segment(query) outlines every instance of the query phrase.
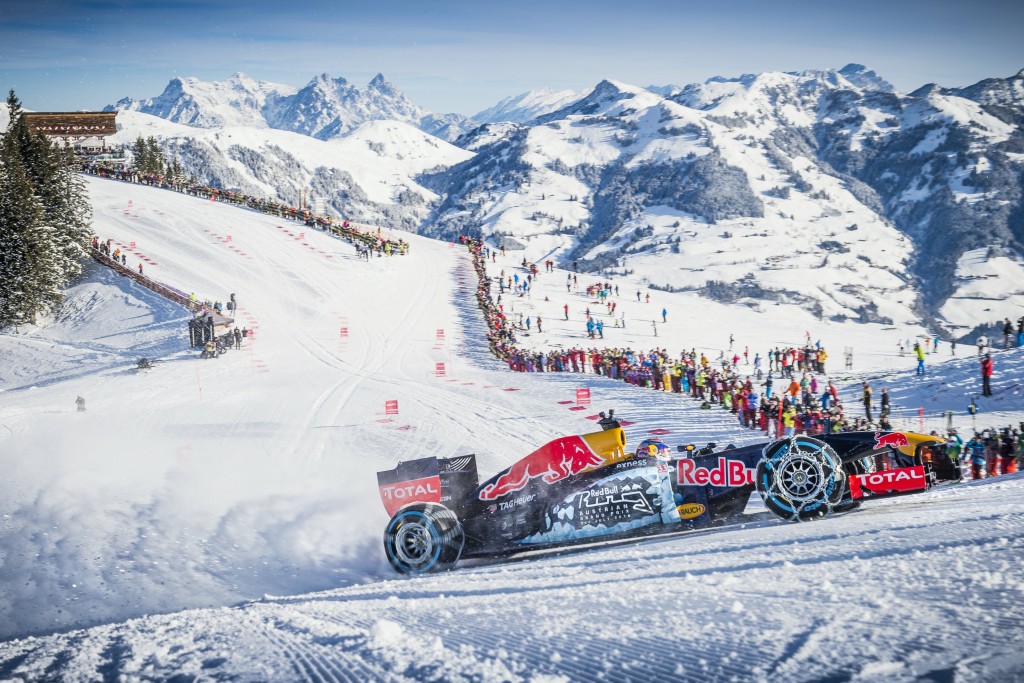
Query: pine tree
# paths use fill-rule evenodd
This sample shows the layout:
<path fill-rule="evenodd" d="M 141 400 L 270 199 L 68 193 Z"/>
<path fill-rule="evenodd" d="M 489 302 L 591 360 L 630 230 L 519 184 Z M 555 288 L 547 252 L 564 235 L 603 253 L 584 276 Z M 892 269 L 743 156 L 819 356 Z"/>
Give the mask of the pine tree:
<path fill-rule="evenodd" d="M 34 268 L 35 252 L 33 245 L 41 241 L 43 211 L 40 203 L 33 193 L 32 185 L 18 155 L 8 156 L 8 146 L 4 145 L 3 162 L 0 166 L 0 327 L 19 323 L 31 319 L 37 303 L 40 283 Z"/>
<path fill-rule="evenodd" d="M 20 102 L 12 89 L 7 99 L 10 121 L 0 146 L 0 310 L 0 327 L 34 319 L 36 314 L 48 312 L 60 303 L 63 289 L 70 280 L 81 273 L 81 262 L 86 255 L 91 235 L 90 219 L 91 213 L 83 179 L 77 173 L 77 161 L 72 150 L 54 144 L 44 135 L 32 132 L 21 115 Z"/>
<path fill-rule="evenodd" d="M 132 145 L 132 167 L 135 172 L 145 175 L 164 175 L 166 168 L 162 152 L 156 139 L 151 136 L 147 139 L 143 139 L 140 135 Z"/>
<path fill-rule="evenodd" d="M 64 283 L 81 275 L 83 261 L 88 257 L 92 234 L 91 221 L 91 206 L 89 202 L 85 180 L 78 172 L 78 159 L 70 147 L 55 149 L 56 164 L 52 178 L 41 190 L 47 223 L 55 228 L 59 240 L 55 250 L 55 256 L 58 260 L 56 266 Z"/>
<path fill-rule="evenodd" d="M 155 138 L 151 136 L 146 140 L 146 146 L 148 151 L 149 173 L 159 175 L 164 175 L 164 164 L 162 152 Z"/>
<path fill-rule="evenodd" d="M 140 135 L 132 145 L 132 167 L 134 171 L 141 174 L 146 172 L 145 169 L 148 165 L 147 160 L 148 154 L 148 150 L 146 146 L 145 141 Z"/>

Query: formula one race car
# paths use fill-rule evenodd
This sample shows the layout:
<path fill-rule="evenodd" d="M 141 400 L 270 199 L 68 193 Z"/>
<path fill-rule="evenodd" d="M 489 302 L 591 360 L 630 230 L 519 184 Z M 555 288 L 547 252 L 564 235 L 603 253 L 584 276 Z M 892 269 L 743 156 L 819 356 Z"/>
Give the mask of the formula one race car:
<path fill-rule="evenodd" d="M 867 497 L 925 490 L 941 480 L 959 480 L 960 468 L 944 457 L 929 458 L 930 451 L 943 443 L 939 438 L 904 432 L 852 432 L 815 437 L 799 436 L 736 448 L 679 446 L 677 456 L 660 440 L 644 440 L 634 453 L 627 452 L 624 430 L 612 419 L 601 432 L 557 438 L 480 484 L 474 455 L 446 458 L 426 458 L 400 463 L 395 469 L 377 473 L 380 495 L 391 518 L 383 538 L 388 561 L 401 574 L 415 574 L 452 568 L 460 558 L 503 555 L 531 549 L 564 546 L 579 542 L 662 533 L 727 523 L 741 515 L 755 488 L 769 511 L 785 520 L 810 520 L 855 507 Z"/>

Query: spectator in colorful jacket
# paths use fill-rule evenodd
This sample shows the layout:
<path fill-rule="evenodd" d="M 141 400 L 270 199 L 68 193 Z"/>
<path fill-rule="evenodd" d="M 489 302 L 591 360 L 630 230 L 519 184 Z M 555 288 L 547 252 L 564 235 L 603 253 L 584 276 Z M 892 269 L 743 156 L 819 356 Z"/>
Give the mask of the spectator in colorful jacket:
<path fill-rule="evenodd" d="M 986 448 L 985 444 L 977 433 L 964 445 L 964 450 L 970 459 L 972 478 L 976 480 L 983 478 L 986 464 Z"/>
<path fill-rule="evenodd" d="M 994 364 L 990 352 L 981 359 L 982 392 L 983 396 L 991 396 L 992 394 L 990 383 L 994 368 Z"/>

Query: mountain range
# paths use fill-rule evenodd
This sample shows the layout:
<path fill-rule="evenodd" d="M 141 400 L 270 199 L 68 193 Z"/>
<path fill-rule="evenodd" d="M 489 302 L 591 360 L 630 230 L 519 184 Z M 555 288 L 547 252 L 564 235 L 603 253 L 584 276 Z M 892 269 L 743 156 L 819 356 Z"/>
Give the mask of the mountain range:
<path fill-rule="evenodd" d="M 1019 316 L 1024 305 L 1024 131 L 1024 72 L 956 89 L 930 84 L 904 94 L 867 67 L 853 64 L 839 69 L 717 77 L 700 84 L 639 87 L 606 79 L 587 92 L 542 90 L 511 97 L 472 117 L 433 114 L 414 104 L 380 74 L 362 88 L 322 73 L 300 90 L 236 75 L 221 83 L 174 78 L 156 99 L 119 101 L 122 142 L 152 133 L 190 172 L 205 182 L 295 202 L 300 189 L 313 192 L 332 210 L 349 218 L 449 239 L 460 233 L 479 234 L 523 251 L 528 260 L 552 259 L 596 274 L 641 273 L 653 288 L 696 291 L 720 300 L 762 309 L 780 301 L 801 303 L 821 317 L 902 324 L 921 321 L 958 336 L 1004 315 Z"/>

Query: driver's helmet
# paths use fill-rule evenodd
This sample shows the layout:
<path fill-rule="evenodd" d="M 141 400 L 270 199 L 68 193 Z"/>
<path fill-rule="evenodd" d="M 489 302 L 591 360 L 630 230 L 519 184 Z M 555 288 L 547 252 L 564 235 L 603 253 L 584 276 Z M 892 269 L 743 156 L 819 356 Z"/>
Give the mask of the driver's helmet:
<path fill-rule="evenodd" d="M 668 445 L 661 441 L 656 439 L 645 439 L 637 446 L 636 453 L 636 457 L 648 457 L 652 456 L 662 460 L 667 460 L 671 459 L 671 450 Z"/>

